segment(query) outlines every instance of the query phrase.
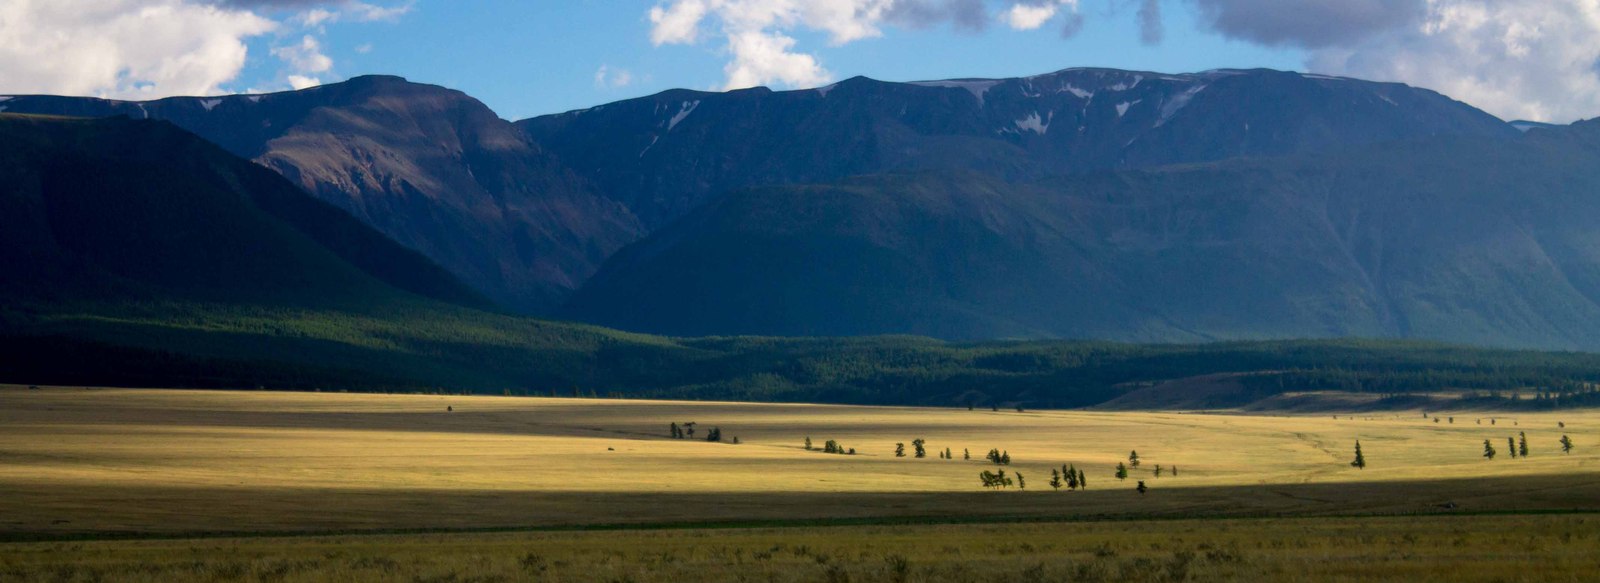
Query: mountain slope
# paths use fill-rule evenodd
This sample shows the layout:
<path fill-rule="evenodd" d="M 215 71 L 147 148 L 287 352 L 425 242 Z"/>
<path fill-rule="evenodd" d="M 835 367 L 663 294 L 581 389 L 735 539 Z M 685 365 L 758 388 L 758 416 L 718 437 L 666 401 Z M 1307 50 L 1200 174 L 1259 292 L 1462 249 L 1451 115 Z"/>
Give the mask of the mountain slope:
<path fill-rule="evenodd" d="M 499 304 L 528 313 L 549 311 L 613 251 L 640 235 L 640 228 L 626 208 L 593 194 L 587 184 L 526 140 L 522 132 L 475 100 L 459 92 L 389 77 L 372 76 L 295 92 L 206 98 L 172 98 L 149 102 L 124 102 L 85 98 L 17 96 L 3 102 L 7 112 L 98 117 L 116 115 L 167 120 L 219 144 L 231 152 L 272 168 L 324 201 L 342 209 L 407 247 L 420 251 Z"/>
<path fill-rule="evenodd" d="M 946 338 L 1059 337 L 1150 341 L 1349 336 L 1423 338 L 1480 344 L 1569 349 L 1600 349 L 1600 240 L 1592 229 L 1600 211 L 1600 122 L 1536 131 L 1522 139 L 1440 138 L 1309 156 L 1244 160 L 1150 170 L 1087 173 L 1017 185 L 971 173 L 915 173 L 853 179 L 836 185 L 761 188 L 738 192 L 702 208 L 619 253 L 569 304 L 570 315 L 610 326 L 662 334 L 927 334 Z"/>
<path fill-rule="evenodd" d="M 486 306 L 488 302 L 419 254 L 399 246 L 336 209 L 312 199 L 273 172 L 234 157 L 195 136 L 163 122 L 119 119 L 89 120 L 0 114 L 0 182 L 7 185 L 0 196 L 7 227 L 0 235 L 0 270 L 8 274 L 4 288 L 20 297 L 48 297 L 78 300 L 137 299 L 145 296 L 202 300 L 247 300 L 305 306 L 376 301 L 385 296 L 412 295 L 467 306 Z"/>
<path fill-rule="evenodd" d="M 168 123 L 154 120 L 57 118 L 0 114 L 0 215 L 7 218 L 0 237 L 0 295 L 0 371 L 22 382 L 143 382 L 189 386 L 258 386 L 311 387 L 334 381 L 343 387 L 487 387 L 570 386 L 622 374 L 620 363 L 599 364 L 603 351 L 649 361 L 667 352 L 691 352 L 656 339 L 583 326 L 545 322 L 483 311 L 490 303 L 418 253 L 397 244 L 339 210 L 315 200 L 275 172 L 235 156 Z"/>
<path fill-rule="evenodd" d="M 1029 180 L 1070 171 L 1145 167 L 1247 156 L 1318 152 L 1337 147 L 1447 134 L 1513 136 L 1516 130 L 1487 114 L 1424 89 L 1262 70 L 1171 75 L 1098 69 L 1074 69 L 1030 78 L 887 83 L 857 77 L 822 89 L 774 93 L 763 88 L 715 94 L 681 90 L 510 124 L 464 93 L 375 75 L 296 92 L 135 102 L 44 96 L 8 96 L 0 110 L 25 113 L 165 119 L 275 170 L 308 191 L 428 257 L 498 304 L 525 313 L 550 314 L 616 250 L 735 188 L 835 181 L 852 175 L 960 168 L 1007 180 Z"/>
<path fill-rule="evenodd" d="M 822 89 L 775 93 L 761 88 L 719 94 L 677 90 L 589 109 L 520 121 L 535 140 L 628 207 L 654 229 L 731 189 L 751 186 L 825 182 L 860 174 L 959 168 L 1007 179 L 1030 178 L 1076 171 L 1149 167 L 1241 157 L 1321 152 L 1332 148 L 1441 135 L 1515 136 L 1517 130 L 1490 115 L 1430 91 L 1401 85 L 1264 70 L 1228 70 L 1182 75 L 1097 69 L 1071 69 L 1035 77 L 892 83 L 857 77 Z"/>

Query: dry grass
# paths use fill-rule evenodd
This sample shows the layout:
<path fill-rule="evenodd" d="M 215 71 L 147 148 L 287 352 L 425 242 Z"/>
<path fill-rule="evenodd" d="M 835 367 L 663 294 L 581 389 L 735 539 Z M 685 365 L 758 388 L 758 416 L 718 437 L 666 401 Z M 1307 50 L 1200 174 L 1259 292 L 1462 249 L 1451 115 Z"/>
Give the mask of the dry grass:
<path fill-rule="evenodd" d="M 1385 414 L 1382 418 L 1107 412 L 1039 412 L 443 396 L 57 389 L 35 390 L 0 388 L 0 515 L 0 533 L 223 532 L 502 527 L 627 522 L 699 522 L 889 516 L 1298 515 L 1428 511 L 1448 500 L 1467 510 L 1600 509 L 1600 414 L 1593 412 L 1500 416 L 1492 427 L 1487 414 L 1459 413 L 1454 424 L 1425 420 L 1420 413 Z M 976 474 L 989 466 L 980 459 L 991 446 L 1007 450 L 1028 479 L 1029 493 L 981 491 Z M 743 440 L 741 445 L 665 439 L 667 423 L 693 420 Z M 1114 465 L 1135 448 L 1142 454 L 1152 494 L 1142 497 L 1112 478 Z M 1047 493 L 1049 470 L 1067 462 L 1086 469 L 1092 486 L 1088 493 Z M 837 457 L 801 449 L 808 434 L 818 444 L 836 438 L 862 455 Z M 1535 451 L 1527 460 L 1505 457 L 1505 438 L 1525 430 Z M 894 458 L 894 443 L 928 439 L 928 459 Z M 1361 438 L 1370 466 L 1362 472 L 1348 466 L 1354 439 Z M 1479 457 L 1483 439 L 1493 439 L 1503 456 L 1492 463 Z M 1559 454 L 1557 440 L 1566 433 L 1579 445 L 1573 455 Z M 1180 466 L 1179 477 L 1151 477 L 1153 465 Z M 932 452 L 950 446 L 958 460 L 939 460 Z"/>
<path fill-rule="evenodd" d="M 1455 424 L 1424 419 L 1420 413 L 1295 416 L 1113 412 L 1006 412 L 794 405 L 291 393 L 2 388 L 0 398 L 0 535 L 2 581 L 680 581 L 1148 581 L 1227 580 L 1582 581 L 1599 567 L 1600 518 L 1571 511 L 1600 511 L 1600 412 L 1524 415 L 1457 412 Z M 1028 492 L 982 492 L 976 476 L 990 447 L 1007 450 L 1028 479 Z M 740 445 L 665 439 L 667 424 L 692 420 L 742 439 Z M 677 522 L 680 528 L 470 533 L 445 530 Z M 1142 453 L 1150 493 L 1141 496 L 1111 475 L 1132 448 Z M 1089 492 L 1049 492 L 1048 470 L 1065 462 L 1087 470 Z M 153 534 L 324 532 L 305 537 L 148 539 Z M 818 444 L 834 438 L 862 454 L 840 457 L 802 450 L 807 435 Z M 1505 437 L 1527 431 L 1534 456 L 1513 460 L 1505 456 Z M 929 458 L 894 458 L 894 443 L 926 438 Z M 1353 440 L 1360 437 L 1371 466 L 1363 472 L 1348 466 Z M 1493 439 L 1503 458 L 1489 463 L 1479 457 L 1483 439 Z M 1579 445 L 1576 454 L 1559 454 L 1556 441 L 1565 433 Z M 1498 511 L 1542 511 L 1556 514 L 1451 516 Z M 1178 477 L 1149 475 L 1157 463 L 1182 471 Z M 947 446 L 958 460 L 935 458 Z"/>
<path fill-rule="evenodd" d="M 875 526 L 819 528 L 420 535 L 42 543 L 0 545 L 0 581 L 279 581 L 287 583 L 336 581 L 501 582 L 531 580 L 555 582 L 693 581 L 854 582 L 963 581 L 981 582 L 1238 580 L 1243 581 L 1588 581 L 1600 566 L 1600 518 L 1544 516 L 1158 521 L 956 526 Z"/>

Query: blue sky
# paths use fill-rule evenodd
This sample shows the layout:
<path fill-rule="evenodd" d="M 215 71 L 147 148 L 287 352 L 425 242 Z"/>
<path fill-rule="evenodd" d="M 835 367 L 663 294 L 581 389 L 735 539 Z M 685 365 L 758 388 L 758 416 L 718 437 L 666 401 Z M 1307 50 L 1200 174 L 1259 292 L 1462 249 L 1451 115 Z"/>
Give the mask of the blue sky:
<path fill-rule="evenodd" d="M 696 45 L 654 45 L 651 41 L 650 0 L 527 1 L 475 0 L 471 11 L 436 2 L 416 2 L 410 12 L 392 21 L 328 25 L 321 49 L 335 63 L 324 81 L 371 73 L 397 74 L 413 80 L 457 88 L 484 101 L 504 118 L 515 119 L 585 107 L 674 88 L 715 89 L 724 85 L 727 50 L 712 37 Z M 835 46 L 824 32 L 798 31 L 796 50 L 813 53 L 837 80 L 859 75 L 888 80 L 912 80 L 983 76 L 1021 76 L 1081 65 L 1177 72 L 1226 67 L 1302 68 L 1305 59 L 1299 50 L 1257 46 L 1200 30 L 1192 6 L 1166 12 L 1165 41 L 1155 46 L 1142 45 L 1133 11 L 1096 15 L 1104 7 L 1085 5 L 1087 24 L 1077 36 L 1066 38 L 1053 26 L 1024 31 L 995 26 L 983 31 L 954 30 L 948 23 L 925 29 L 886 28 L 881 36 Z M 250 40 L 252 60 L 232 88 L 267 87 L 282 73 L 283 63 L 269 57 L 271 49 L 284 39 L 269 35 Z M 632 80 L 622 86 L 596 84 L 596 75 L 602 66 L 613 76 L 624 70 Z"/>
<path fill-rule="evenodd" d="M 1181 73 L 1228 67 L 1267 67 L 1399 82 L 1433 89 L 1506 118 L 1563 122 L 1600 117 L 1600 0 L 0 0 L 0 94 L 41 93 L 132 99 L 290 89 L 371 73 L 394 74 L 467 91 L 510 119 L 581 108 L 676 87 L 703 89 L 764 85 L 780 88 L 812 86 L 857 75 L 890 80 L 1020 76 L 1082 65 Z"/>

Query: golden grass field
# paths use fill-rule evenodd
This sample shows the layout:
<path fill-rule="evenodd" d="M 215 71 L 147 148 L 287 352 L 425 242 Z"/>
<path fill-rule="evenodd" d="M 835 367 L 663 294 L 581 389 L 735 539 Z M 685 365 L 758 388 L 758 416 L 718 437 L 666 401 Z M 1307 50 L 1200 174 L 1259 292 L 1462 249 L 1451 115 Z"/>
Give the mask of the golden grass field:
<path fill-rule="evenodd" d="M 479 573 L 487 581 L 532 577 L 521 564 L 530 552 L 548 562 L 545 580 L 679 580 L 675 570 L 739 560 L 750 580 L 894 580 L 904 574 L 943 580 L 966 568 L 987 581 L 983 565 L 1024 578 L 1030 568 L 1057 578 L 1139 580 L 1134 571 L 1226 578 L 1294 573 L 1297 565 L 1324 565 L 1353 580 L 1375 573 L 1350 566 L 1344 553 L 1407 565 L 1493 563 L 1469 574 L 1504 573 L 1502 580 L 1561 580 L 1563 573 L 1593 572 L 1600 518 L 1579 514 L 1600 509 L 1600 412 L 1518 413 L 1440 411 L 1455 423 L 1425 419 L 1422 412 L 1292 416 L 1164 412 L 1012 411 L 492 397 L 0 387 L 0 541 L 0 580 L 94 580 L 91 565 L 120 565 L 145 574 L 128 580 L 384 580 Z M 977 477 L 989 448 L 1007 450 L 1028 491 L 985 492 Z M 1088 473 L 1088 492 L 1050 492 L 1049 470 L 1071 462 Z M 667 439 L 669 422 L 718 427 L 737 444 Z M 316 533 L 318 537 L 93 542 L 95 538 Z M 1140 451 L 1147 495 L 1112 476 L 1131 449 Z M 819 446 L 832 438 L 860 452 L 847 457 L 803 450 L 807 435 Z M 927 439 L 928 458 L 894 458 L 894 443 Z M 1532 456 L 1512 460 L 1505 439 L 1526 431 Z M 553 531 L 549 528 L 631 524 L 652 530 Z M 1370 466 L 1363 471 L 1348 466 L 1359 437 Z M 1488 438 L 1502 455 L 1491 463 L 1479 455 Z M 1179 466 L 1179 476 L 1153 477 L 1154 465 Z M 1562 434 L 1577 444 L 1571 456 L 1558 451 Z M 1253 559 L 1230 562 L 1220 550 L 1229 548 Z M 1524 563 L 1541 563 L 1554 570 L 1528 571 Z M 1354 518 L 1395 513 L 1406 519 Z M 949 446 L 957 460 L 936 459 Z"/>

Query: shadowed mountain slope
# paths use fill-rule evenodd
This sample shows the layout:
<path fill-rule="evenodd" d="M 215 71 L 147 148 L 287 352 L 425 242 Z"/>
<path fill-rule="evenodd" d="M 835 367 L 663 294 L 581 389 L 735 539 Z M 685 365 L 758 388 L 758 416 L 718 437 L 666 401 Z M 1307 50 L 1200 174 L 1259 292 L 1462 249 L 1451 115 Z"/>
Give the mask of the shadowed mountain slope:
<path fill-rule="evenodd" d="M 649 227 L 659 226 L 733 188 L 832 181 L 856 174 L 960 168 L 1003 179 L 1030 178 L 1085 170 L 1139 168 L 1241 157 L 1318 152 L 1344 146 L 1445 135 L 1514 136 L 1516 129 L 1481 111 L 1428 90 L 1401 85 L 1264 70 L 1223 70 L 1181 75 L 1101 69 L 1071 69 L 1033 77 L 893 83 L 858 77 L 816 90 L 774 92 L 761 88 L 719 94 L 681 90 L 518 122 L 543 146 L 633 210 Z"/>
<path fill-rule="evenodd" d="M 609 326 L 673 335 L 722 334 L 837 335 L 911 333 L 949 338 L 1058 337 L 1154 341 L 1348 336 L 1422 338 L 1491 345 L 1573 349 L 1600 349 L 1600 239 L 1593 229 L 1600 212 L 1600 122 L 1533 131 L 1520 140 L 1450 137 L 1361 148 L 1334 154 L 1241 160 L 1148 170 L 1086 173 L 1016 184 L 973 173 L 916 173 L 859 178 L 832 185 L 756 188 L 721 198 L 617 254 L 568 305 L 572 315 Z"/>
<path fill-rule="evenodd" d="M 496 302 L 509 308 L 531 312 L 549 311 L 611 252 L 640 235 L 640 228 L 626 208 L 595 195 L 585 183 L 524 138 L 522 132 L 464 93 L 393 77 L 370 76 L 301 91 L 208 98 L 175 98 L 144 102 L 41 96 L 16 96 L 3 102 L 9 112 L 96 117 L 118 115 L 167 120 L 277 171 L 318 198 L 344 210 L 398 242 L 423 253 Z"/>

